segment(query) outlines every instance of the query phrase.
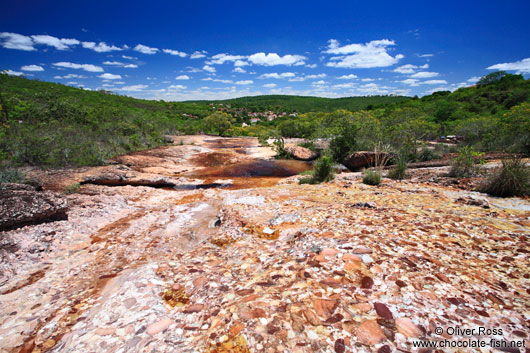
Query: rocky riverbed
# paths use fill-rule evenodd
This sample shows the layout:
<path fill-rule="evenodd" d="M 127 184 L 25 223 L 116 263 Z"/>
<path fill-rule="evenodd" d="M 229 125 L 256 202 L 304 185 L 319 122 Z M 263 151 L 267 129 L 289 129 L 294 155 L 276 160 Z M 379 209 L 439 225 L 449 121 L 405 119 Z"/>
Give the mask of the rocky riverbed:
<path fill-rule="evenodd" d="M 17 228 L 0 233 L 2 260 L 0 270 L 0 352 L 417 352 L 413 342 L 470 339 L 517 341 L 530 347 L 530 201 L 519 199 L 501 200 L 438 183 L 444 168 L 418 169 L 410 180 L 398 182 L 385 179 L 380 187 L 362 185 L 360 173 L 342 173 L 332 182 L 320 185 L 298 185 L 296 174 L 311 167 L 300 161 L 273 161 L 273 150 L 259 146 L 255 139 L 224 139 L 207 136 L 175 137 L 175 145 L 119 157 L 105 167 L 47 171 L 28 169 L 27 173 L 44 181 L 44 189 L 61 193 L 76 182 L 81 185 L 76 193 L 66 195 L 68 219 Z M 449 335 L 447 327 L 496 329 L 495 334 Z"/>

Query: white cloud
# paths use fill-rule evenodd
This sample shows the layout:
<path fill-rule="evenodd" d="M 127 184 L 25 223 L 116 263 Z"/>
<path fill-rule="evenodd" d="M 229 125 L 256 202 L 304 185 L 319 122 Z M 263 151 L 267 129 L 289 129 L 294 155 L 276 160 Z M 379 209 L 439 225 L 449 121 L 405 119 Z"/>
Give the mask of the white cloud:
<path fill-rule="evenodd" d="M 245 59 L 248 57 L 239 55 L 219 54 L 215 54 L 217 55 L 212 56 L 211 60 L 206 63 L 210 65 L 217 64 L 223 64 L 226 62 L 236 62 L 239 64 L 234 66 L 242 66 L 249 65 L 240 59 Z"/>
<path fill-rule="evenodd" d="M 242 73 L 246 73 L 246 70 L 240 67 L 236 67 L 233 71 L 233 72 Z"/>
<path fill-rule="evenodd" d="M 356 86 L 356 83 L 344 83 L 340 84 L 337 84 L 332 87 L 337 88 L 343 88 L 341 89 L 348 88 L 352 88 Z"/>
<path fill-rule="evenodd" d="M 160 50 L 157 48 L 150 47 L 140 44 L 139 44 L 134 47 L 134 50 L 144 54 L 148 54 L 151 55 L 156 53 Z"/>
<path fill-rule="evenodd" d="M 53 64 L 54 66 L 59 67 L 75 69 L 81 69 L 90 72 L 101 72 L 105 71 L 101 67 L 90 64 L 80 64 L 68 62 L 58 62 Z"/>
<path fill-rule="evenodd" d="M 170 90 L 181 90 L 186 89 L 186 86 L 182 85 L 171 85 L 167 88 Z"/>
<path fill-rule="evenodd" d="M 108 45 L 104 42 L 100 42 L 96 44 L 95 42 L 83 42 L 81 43 L 83 47 L 83 48 L 90 49 L 96 52 L 102 53 L 105 52 L 116 51 L 120 51 L 124 49 L 117 47 L 113 45 Z"/>
<path fill-rule="evenodd" d="M 421 83 L 425 84 L 447 84 L 447 81 L 445 80 L 428 80 Z"/>
<path fill-rule="evenodd" d="M 188 80 L 191 78 L 187 75 L 180 75 L 174 78 L 177 80 Z"/>
<path fill-rule="evenodd" d="M 467 80 L 467 82 L 471 83 L 475 83 L 479 81 L 481 77 L 475 76 Z"/>
<path fill-rule="evenodd" d="M 82 79 L 87 78 L 87 77 L 83 75 L 72 74 L 68 74 L 64 76 L 54 76 L 54 79 L 68 79 L 75 78 Z"/>
<path fill-rule="evenodd" d="M 336 54 L 341 56 L 333 56 L 325 66 L 341 68 L 366 68 L 387 67 L 395 64 L 404 57 L 401 53 L 393 57 L 387 53 L 387 47 L 395 45 L 395 42 L 387 39 L 380 40 L 376 40 L 363 44 L 352 44 L 341 46 L 337 40 L 331 39 L 329 42 L 328 49 L 323 53 L 332 54 Z"/>
<path fill-rule="evenodd" d="M 359 77 L 353 74 L 348 74 L 350 75 L 344 75 L 337 78 L 338 79 L 340 79 L 349 80 L 358 78 Z"/>
<path fill-rule="evenodd" d="M 308 79 L 315 79 L 327 77 L 328 76 L 324 73 L 320 73 L 322 74 L 313 74 L 300 77 L 295 77 L 288 80 L 291 82 L 300 82 L 304 81 Z"/>
<path fill-rule="evenodd" d="M 3 39 L 0 45 L 5 48 L 10 49 L 22 50 L 27 51 L 32 51 L 36 50 L 33 45 L 34 45 L 33 41 L 31 37 L 13 33 L 6 32 L 2 32 L 0 35 L 0 39 Z"/>
<path fill-rule="evenodd" d="M 295 77 L 295 74 L 291 72 L 286 72 L 284 73 L 279 74 L 277 73 L 267 73 L 260 76 L 259 78 L 264 79 L 272 79 L 270 78 L 278 79 Z"/>
<path fill-rule="evenodd" d="M 375 79 L 369 78 L 364 78 L 360 80 L 363 82 L 370 82 L 375 81 Z"/>
<path fill-rule="evenodd" d="M 138 84 L 140 85 L 125 86 L 117 90 L 125 91 L 136 92 L 142 91 L 147 88 L 149 87 L 146 85 Z"/>
<path fill-rule="evenodd" d="M 1 72 L 4 73 L 10 76 L 20 76 L 24 75 L 24 73 L 10 70 L 9 68 L 8 70 L 5 70 Z"/>
<path fill-rule="evenodd" d="M 240 85 L 249 85 L 253 84 L 253 81 L 251 80 L 243 80 L 239 81 L 236 81 L 235 84 Z"/>
<path fill-rule="evenodd" d="M 307 64 L 306 67 L 311 68 L 316 68 L 317 66 L 317 64 Z"/>
<path fill-rule="evenodd" d="M 275 53 L 270 53 L 266 54 L 262 52 L 253 54 L 248 57 L 248 61 L 256 65 L 270 66 L 281 65 L 285 65 L 289 66 L 294 65 L 296 66 L 305 64 L 306 57 L 299 55 L 291 55 L 289 54 L 282 57 Z"/>
<path fill-rule="evenodd" d="M 122 58 L 130 60 L 136 60 L 139 58 L 130 56 L 123 55 L 122 54 Z"/>
<path fill-rule="evenodd" d="M 166 49 L 162 49 L 163 52 L 171 55 L 178 56 L 183 58 L 188 56 L 188 54 L 184 52 L 176 51 L 178 50 Z"/>
<path fill-rule="evenodd" d="M 319 80 L 319 81 L 312 82 L 312 85 L 315 86 L 320 86 L 330 83 L 323 80 Z"/>
<path fill-rule="evenodd" d="M 432 57 L 435 55 L 433 54 L 418 54 L 418 57 L 422 57 L 423 58 L 428 57 Z"/>
<path fill-rule="evenodd" d="M 488 70 L 499 70 L 516 71 L 517 74 L 528 73 L 530 73 L 530 58 L 526 58 L 519 61 L 508 63 L 503 63 L 497 64 L 487 67 Z"/>
<path fill-rule="evenodd" d="M 410 78 L 405 80 L 399 81 L 407 85 L 414 86 L 419 86 L 419 80 L 417 79 L 412 79 Z"/>
<path fill-rule="evenodd" d="M 234 66 L 237 67 L 246 66 L 251 65 L 247 62 L 242 60 L 237 60 L 234 62 Z"/>
<path fill-rule="evenodd" d="M 190 59 L 198 59 L 206 57 L 205 53 L 197 51 L 196 51 L 190 55 Z"/>
<path fill-rule="evenodd" d="M 363 95 L 373 95 L 388 94 L 389 92 L 389 87 L 381 86 L 375 83 L 369 83 L 371 84 L 366 84 L 359 87 L 357 89 L 358 92 Z"/>
<path fill-rule="evenodd" d="M 397 72 L 403 74 L 411 74 L 415 73 L 418 69 L 425 69 L 429 68 L 429 65 L 427 64 L 420 66 L 413 65 L 411 64 L 406 64 L 408 65 L 404 65 L 400 66 L 393 70 L 393 72 Z"/>
<path fill-rule="evenodd" d="M 40 71 L 44 71 L 44 68 L 42 66 L 36 65 L 24 65 L 26 66 L 22 66 L 21 69 L 23 71 L 33 71 L 35 72 Z"/>
<path fill-rule="evenodd" d="M 207 78 L 200 79 L 203 81 L 209 81 L 223 83 L 228 84 L 232 84 L 235 83 L 231 80 L 223 79 L 215 79 L 211 77 L 207 77 Z"/>
<path fill-rule="evenodd" d="M 208 65 L 204 65 L 202 69 L 205 71 L 212 73 L 216 72 L 216 69 L 213 67 Z"/>
<path fill-rule="evenodd" d="M 64 38 L 60 39 L 52 36 L 46 35 L 32 35 L 33 42 L 36 44 L 45 45 L 54 47 L 58 50 L 67 50 L 72 46 L 80 44 L 79 40 L 74 39 L 70 39 Z"/>
<path fill-rule="evenodd" d="M 107 65 L 114 66 L 126 68 L 138 68 L 138 65 L 134 64 L 130 64 L 116 61 L 106 61 L 102 63 L 105 65 Z"/>
<path fill-rule="evenodd" d="M 429 78 L 436 77 L 440 74 L 436 72 L 432 72 L 422 71 L 423 72 L 418 72 L 409 76 L 412 78 Z"/>
<path fill-rule="evenodd" d="M 262 86 L 269 88 L 273 88 L 277 86 L 277 85 L 273 83 L 268 83 L 270 84 L 265 84 Z"/>
<path fill-rule="evenodd" d="M 115 74 L 105 73 L 97 77 L 105 79 L 108 80 L 122 79 L 121 75 Z"/>

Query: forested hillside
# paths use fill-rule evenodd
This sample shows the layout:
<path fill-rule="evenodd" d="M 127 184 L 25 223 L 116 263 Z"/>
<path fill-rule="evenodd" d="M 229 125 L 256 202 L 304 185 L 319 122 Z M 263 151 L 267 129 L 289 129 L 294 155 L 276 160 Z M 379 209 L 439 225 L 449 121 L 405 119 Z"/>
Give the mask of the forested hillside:
<path fill-rule="evenodd" d="M 0 158 L 4 164 L 17 165 L 23 164 L 57 166 L 102 164 L 107 159 L 116 155 L 161 145 L 165 134 L 183 133 L 190 134 L 200 131 L 217 132 L 214 126 L 204 119 L 218 109 L 222 109 L 227 117 L 227 125 L 224 130 L 224 135 L 278 135 L 311 138 L 348 136 L 350 147 L 357 149 L 372 149 L 376 143 L 390 144 L 396 149 L 409 149 L 413 155 L 420 140 L 452 134 L 465 136 L 465 142 L 481 150 L 499 150 L 530 153 L 530 81 L 521 76 L 497 72 L 484 77 L 475 86 L 459 89 L 454 92 L 438 92 L 421 98 L 393 97 L 356 97 L 336 99 L 288 96 L 269 96 L 249 97 L 217 102 L 168 102 L 143 100 L 117 95 L 110 92 L 94 92 L 57 84 L 4 75 L 0 75 Z M 250 127 L 242 128 L 242 111 L 248 120 L 250 113 L 268 110 L 305 113 L 295 116 L 283 115 L 271 121 L 262 120 Z"/>
<path fill-rule="evenodd" d="M 410 100 L 410 97 L 398 96 L 375 96 L 357 97 L 333 98 L 312 97 L 285 95 L 264 95 L 258 96 L 243 97 L 234 99 L 215 101 L 192 101 L 196 103 L 230 104 L 234 108 L 244 108 L 251 111 L 264 111 L 269 110 L 279 112 L 296 112 L 300 113 L 315 112 L 331 112 L 340 109 L 355 111 L 366 109 L 371 109 L 386 105 Z"/>

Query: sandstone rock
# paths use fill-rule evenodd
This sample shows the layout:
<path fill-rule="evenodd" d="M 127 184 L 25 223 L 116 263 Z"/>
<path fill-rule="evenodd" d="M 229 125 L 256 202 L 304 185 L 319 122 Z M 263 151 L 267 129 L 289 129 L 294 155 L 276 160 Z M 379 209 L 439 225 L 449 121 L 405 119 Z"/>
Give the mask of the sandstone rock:
<path fill-rule="evenodd" d="M 5 183 L 0 185 L 0 231 L 21 227 L 27 225 L 59 220 L 66 220 L 68 207 L 66 200 L 57 194 L 50 192 L 37 192 L 33 187 L 26 185 Z"/>
<path fill-rule="evenodd" d="M 201 311 L 204 309 L 205 305 L 201 304 L 193 304 L 191 305 L 190 305 L 183 310 L 184 313 L 196 313 Z"/>
<path fill-rule="evenodd" d="M 373 345 L 378 343 L 385 339 L 385 335 L 383 331 L 380 327 L 375 320 L 366 320 L 357 328 L 356 333 L 357 338 L 360 343 L 367 345 Z"/>
<path fill-rule="evenodd" d="M 361 151 L 350 154 L 346 157 L 343 163 L 349 170 L 353 171 L 357 171 L 363 168 L 374 166 L 377 160 L 389 160 L 392 156 L 391 154 L 384 152 Z"/>
<path fill-rule="evenodd" d="M 393 315 L 392 313 L 385 304 L 379 303 L 374 303 L 374 307 L 376 311 L 377 314 L 382 318 L 387 320 L 391 320 L 393 319 Z"/>
<path fill-rule="evenodd" d="M 408 337 L 415 337 L 415 338 L 419 337 L 422 333 L 420 329 L 413 323 L 411 319 L 407 318 L 400 318 L 396 320 L 396 327 L 398 332 Z"/>
<path fill-rule="evenodd" d="M 155 335 L 167 329 L 174 321 L 170 319 L 166 318 L 159 321 L 148 326 L 146 330 L 146 333 L 150 335 Z"/>
<path fill-rule="evenodd" d="M 307 148 L 295 145 L 289 144 L 285 146 L 285 151 L 291 155 L 294 159 L 308 161 L 315 159 L 319 155 L 315 152 L 314 152 Z"/>

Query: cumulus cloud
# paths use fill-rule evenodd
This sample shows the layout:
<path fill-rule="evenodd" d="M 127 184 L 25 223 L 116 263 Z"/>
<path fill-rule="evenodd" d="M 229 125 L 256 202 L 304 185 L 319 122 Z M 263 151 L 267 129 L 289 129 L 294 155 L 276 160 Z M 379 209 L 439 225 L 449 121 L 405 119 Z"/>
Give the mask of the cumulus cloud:
<path fill-rule="evenodd" d="M 80 41 L 74 39 L 70 39 L 64 38 L 60 39 L 49 35 L 32 35 L 31 37 L 34 43 L 40 45 L 45 45 L 54 47 L 58 50 L 67 50 L 72 46 L 80 44 Z"/>
<path fill-rule="evenodd" d="M 356 83 L 344 83 L 340 84 L 337 84 L 332 87 L 336 88 L 345 89 L 352 88 L 356 86 Z"/>
<path fill-rule="evenodd" d="M 263 86 L 267 88 L 273 88 L 277 86 L 277 85 L 273 83 L 268 83 L 270 84 L 264 84 Z"/>
<path fill-rule="evenodd" d="M 99 53 L 115 51 L 120 51 L 124 48 L 120 48 L 113 45 L 108 45 L 104 42 L 100 42 L 96 44 L 95 42 L 83 42 L 81 43 L 83 47 L 84 48 L 89 49 Z"/>
<path fill-rule="evenodd" d="M 475 83 L 479 81 L 480 79 L 480 77 L 476 76 L 474 76 L 467 80 L 467 82 L 471 83 Z"/>
<path fill-rule="evenodd" d="M 440 74 L 436 72 L 432 72 L 422 71 L 411 75 L 410 77 L 413 78 L 430 78 L 435 77 L 439 75 Z"/>
<path fill-rule="evenodd" d="M 167 88 L 170 90 L 181 90 L 186 89 L 186 86 L 182 85 L 171 85 Z"/>
<path fill-rule="evenodd" d="M 215 73 L 216 71 L 217 70 L 213 67 L 208 65 L 204 65 L 202 69 L 205 71 L 212 73 Z"/>
<path fill-rule="evenodd" d="M 387 67 L 395 64 L 404 57 L 401 53 L 393 57 L 387 51 L 389 46 L 395 45 L 394 41 L 385 39 L 381 40 L 376 40 L 363 44 L 351 44 L 343 46 L 335 39 L 331 39 L 328 43 L 328 49 L 323 52 L 327 54 L 333 54 L 340 55 L 331 57 L 326 65 L 330 67 L 345 68 L 366 68 Z"/>
<path fill-rule="evenodd" d="M 299 55 L 289 55 L 280 56 L 275 53 L 270 53 L 266 54 L 262 52 L 253 54 L 248 57 L 248 61 L 256 65 L 270 66 L 281 65 L 291 66 L 292 65 L 296 66 L 305 64 L 306 57 Z"/>
<path fill-rule="evenodd" d="M 445 80 L 428 80 L 421 83 L 426 84 L 430 84 L 428 85 L 435 84 L 447 84 L 447 81 Z"/>
<path fill-rule="evenodd" d="M 408 65 L 403 65 L 398 67 L 393 70 L 393 72 L 395 72 L 403 74 L 414 74 L 417 70 L 422 69 L 426 69 L 430 66 L 427 64 L 420 66 L 418 66 L 410 64 L 406 64 Z"/>
<path fill-rule="evenodd" d="M 487 67 L 488 70 L 501 70 L 514 71 L 518 74 L 530 73 L 530 58 L 526 58 L 519 61 L 508 63 L 503 63 L 497 64 Z"/>
<path fill-rule="evenodd" d="M 236 67 L 233 71 L 233 72 L 242 73 L 246 73 L 246 70 L 240 67 Z"/>
<path fill-rule="evenodd" d="M 136 60 L 139 58 L 130 56 L 123 55 L 122 54 L 122 58 L 130 60 Z"/>
<path fill-rule="evenodd" d="M 42 66 L 36 65 L 24 65 L 26 66 L 22 66 L 21 69 L 23 71 L 32 71 L 36 72 L 40 71 L 44 71 L 44 68 Z"/>
<path fill-rule="evenodd" d="M 307 64 L 306 67 L 311 68 L 316 68 L 317 66 L 317 64 Z"/>
<path fill-rule="evenodd" d="M 160 50 L 157 48 L 151 47 L 140 44 L 139 44 L 134 47 L 135 52 L 136 51 L 145 54 L 151 55 L 156 53 Z"/>
<path fill-rule="evenodd" d="M 288 80 L 291 82 L 300 82 L 304 81 L 308 79 L 315 79 L 327 77 L 328 76 L 324 73 L 320 73 L 322 74 L 313 74 L 299 77 L 295 77 Z"/>
<path fill-rule="evenodd" d="M 68 74 L 64 76 L 54 76 L 54 79 L 69 79 L 74 78 L 83 79 L 87 77 L 83 75 L 72 74 Z"/>
<path fill-rule="evenodd" d="M 234 66 L 241 66 L 248 65 L 241 59 L 245 59 L 248 57 L 239 55 L 221 54 L 217 54 L 213 56 L 212 56 L 211 60 L 206 63 L 210 65 L 217 64 L 223 64 L 226 62 L 236 62 L 239 64 Z"/>
<path fill-rule="evenodd" d="M 1 46 L 8 49 L 12 49 L 28 51 L 33 51 L 35 50 L 33 41 L 31 37 L 19 34 L 7 32 L 2 32 L 0 35 L 0 39 L 2 39 Z"/>
<path fill-rule="evenodd" d="M 139 84 L 137 85 L 125 86 L 118 89 L 117 90 L 133 92 L 137 92 L 142 91 L 148 87 L 147 85 Z"/>
<path fill-rule="evenodd" d="M 419 86 L 419 81 L 418 79 L 414 79 L 410 78 L 405 80 L 399 81 L 402 83 L 407 84 L 405 85 L 415 86 Z"/>
<path fill-rule="evenodd" d="M 66 68 L 77 69 L 81 69 L 90 72 L 102 72 L 104 71 L 102 67 L 93 65 L 91 64 L 80 64 L 68 62 L 56 62 L 58 63 L 53 63 L 53 66 Z"/>
<path fill-rule="evenodd" d="M 205 52 L 196 51 L 190 55 L 190 59 L 198 59 L 206 57 Z"/>
<path fill-rule="evenodd" d="M 177 80 L 188 80 L 191 78 L 187 75 L 180 75 L 174 78 Z"/>
<path fill-rule="evenodd" d="M 279 79 L 295 77 L 295 74 L 291 72 L 285 72 L 285 73 L 278 74 L 280 73 L 267 73 L 260 76 L 259 77 L 259 78 L 264 79 L 272 79 L 270 78 Z"/>
<path fill-rule="evenodd" d="M 253 81 L 251 80 L 243 80 L 239 81 L 236 81 L 235 84 L 240 85 L 249 85 L 253 84 Z"/>
<path fill-rule="evenodd" d="M 13 71 L 9 69 L 7 70 L 2 71 L 2 73 L 4 73 L 10 76 L 20 76 L 25 75 L 21 72 Z"/>
<path fill-rule="evenodd" d="M 116 74 L 104 73 L 104 74 L 97 76 L 103 79 L 111 80 L 120 79 L 122 78 L 121 75 Z"/>
<path fill-rule="evenodd" d="M 171 55 L 178 56 L 183 58 L 188 56 L 188 54 L 184 52 L 179 51 L 170 49 L 162 49 L 163 52 Z"/>
<path fill-rule="evenodd" d="M 138 65 L 135 64 L 125 63 L 117 61 L 106 61 L 102 63 L 105 65 L 107 65 L 120 67 L 127 68 L 138 68 Z"/>
<path fill-rule="evenodd" d="M 354 74 L 348 74 L 350 75 L 345 75 L 338 77 L 338 79 L 349 80 L 358 78 L 359 77 Z"/>

